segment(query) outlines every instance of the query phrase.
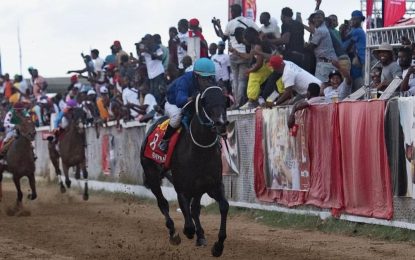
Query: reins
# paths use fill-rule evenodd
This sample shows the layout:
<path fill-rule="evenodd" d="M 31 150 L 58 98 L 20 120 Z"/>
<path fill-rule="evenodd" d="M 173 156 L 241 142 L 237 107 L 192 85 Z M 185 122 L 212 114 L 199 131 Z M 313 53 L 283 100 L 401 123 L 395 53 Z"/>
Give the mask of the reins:
<path fill-rule="evenodd" d="M 196 116 L 198 119 L 199 123 L 203 126 L 208 127 L 212 127 L 214 126 L 214 122 L 208 115 L 203 106 L 201 106 L 203 114 L 203 115 L 208 121 L 209 122 L 204 122 L 201 117 L 199 109 L 199 105 L 200 101 L 205 95 L 205 94 L 208 90 L 217 89 L 222 90 L 221 88 L 216 86 L 206 88 L 202 93 L 199 93 L 196 97 L 195 105 L 196 107 Z M 203 145 L 196 141 L 193 135 L 192 130 L 191 124 L 190 122 L 189 129 L 190 136 L 191 138 L 193 143 L 197 146 L 205 149 L 210 148 L 216 145 L 220 139 L 220 137 L 216 132 L 216 137 L 214 141 L 211 143 L 207 145 Z"/>

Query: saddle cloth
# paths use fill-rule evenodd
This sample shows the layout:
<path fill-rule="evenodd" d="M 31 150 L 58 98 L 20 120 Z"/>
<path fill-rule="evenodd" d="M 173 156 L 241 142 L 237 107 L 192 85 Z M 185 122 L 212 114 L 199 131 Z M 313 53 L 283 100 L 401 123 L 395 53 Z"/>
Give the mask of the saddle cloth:
<path fill-rule="evenodd" d="M 181 129 L 180 127 L 173 135 L 170 139 L 167 153 L 165 153 L 159 149 L 159 144 L 164 136 L 166 130 L 170 120 L 168 118 L 156 127 L 154 129 L 148 136 L 147 141 L 145 146 L 144 155 L 145 157 L 150 159 L 159 164 L 163 164 L 166 169 L 170 167 L 171 157 L 173 153 L 175 146 L 177 143 Z"/>

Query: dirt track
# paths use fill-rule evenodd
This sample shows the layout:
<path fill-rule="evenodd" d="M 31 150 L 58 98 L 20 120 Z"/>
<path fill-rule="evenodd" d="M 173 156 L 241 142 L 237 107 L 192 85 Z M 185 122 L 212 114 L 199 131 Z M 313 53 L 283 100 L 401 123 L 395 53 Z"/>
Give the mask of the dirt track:
<path fill-rule="evenodd" d="M 202 215 L 201 219 L 208 239 L 208 247 L 196 248 L 193 240 L 188 240 L 181 234 L 182 242 L 178 247 L 169 244 L 163 217 L 156 206 L 147 202 L 142 202 L 124 196 L 91 194 L 90 202 L 83 202 L 80 195 L 74 190 L 63 195 L 57 192 L 59 187 L 40 185 L 38 201 L 25 201 L 25 207 L 32 215 L 27 217 L 8 217 L 5 210 L 15 201 L 14 185 L 6 181 L 4 198 L 0 210 L 0 259 L 171 259 L 210 259 L 210 248 L 218 234 L 219 216 L 212 214 Z M 372 241 L 366 238 L 358 238 L 303 231 L 274 229 L 256 223 L 242 216 L 231 216 L 228 223 L 228 237 L 222 259 L 413 259 L 415 255 L 415 247 L 409 243 L 391 243 L 384 241 Z M 182 215 L 175 210 L 177 205 L 172 205 L 171 212 L 179 231 L 183 226 Z M 28 185 L 24 184 L 23 190 L 27 195 Z"/>

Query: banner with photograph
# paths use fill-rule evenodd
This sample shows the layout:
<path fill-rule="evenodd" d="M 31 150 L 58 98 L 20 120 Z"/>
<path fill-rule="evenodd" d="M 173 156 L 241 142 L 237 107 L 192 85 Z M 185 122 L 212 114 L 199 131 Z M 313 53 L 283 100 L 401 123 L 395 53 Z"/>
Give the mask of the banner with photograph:
<path fill-rule="evenodd" d="M 274 189 L 299 190 L 304 191 L 309 189 L 309 165 L 307 143 L 307 137 L 304 130 L 304 121 L 302 116 L 297 116 L 297 122 L 298 127 L 297 136 L 291 136 L 287 124 L 287 120 L 291 109 L 286 107 L 270 109 L 262 110 L 263 120 L 263 125 L 264 155 L 264 172 L 267 182 L 267 188 Z"/>
<path fill-rule="evenodd" d="M 236 121 L 231 121 L 227 127 L 227 133 L 226 144 L 224 139 L 221 139 L 222 151 L 222 175 L 228 175 L 239 174 L 239 156 L 238 137 L 236 123 Z"/>

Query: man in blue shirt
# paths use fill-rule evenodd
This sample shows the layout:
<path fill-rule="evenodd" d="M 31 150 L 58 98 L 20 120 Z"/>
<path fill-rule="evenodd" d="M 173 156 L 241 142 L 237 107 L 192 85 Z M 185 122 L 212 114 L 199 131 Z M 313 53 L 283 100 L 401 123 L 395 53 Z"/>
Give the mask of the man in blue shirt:
<path fill-rule="evenodd" d="M 364 31 L 361 25 L 365 18 L 360 10 L 354 10 L 351 15 L 351 23 L 352 29 L 348 35 L 343 43 L 345 50 L 351 48 L 352 57 L 349 57 L 352 59 L 351 74 L 353 81 L 353 91 L 357 90 L 363 85 L 363 81 L 365 58 L 366 40 L 366 36 Z"/>
<path fill-rule="evenodd" d="M 186 103 L 194 99 L 198 92 L 211 85 L 212 81 L 214 82 L 215 78 L 215 65 L 209 58 L 200 58 L 195 62 L 193 71 L 187 72 L 172 83 L 167 90 L 167 101 L 165 104 L 165 113 L 170 119 L 169 125 L 163 138 L 158 147 L 163 151 L 167 153 L 169 140 L 176 130 L 180 125 L 182 117 L 181 110 Z"/>

